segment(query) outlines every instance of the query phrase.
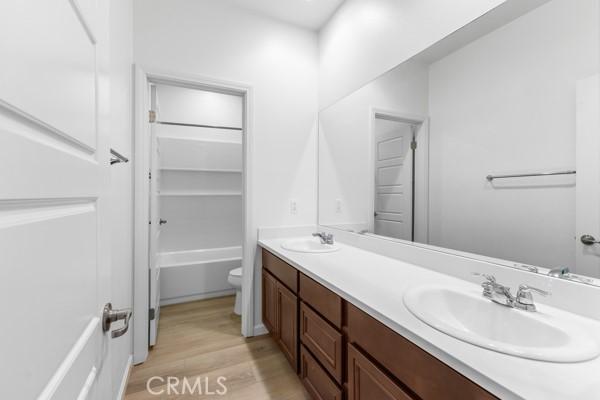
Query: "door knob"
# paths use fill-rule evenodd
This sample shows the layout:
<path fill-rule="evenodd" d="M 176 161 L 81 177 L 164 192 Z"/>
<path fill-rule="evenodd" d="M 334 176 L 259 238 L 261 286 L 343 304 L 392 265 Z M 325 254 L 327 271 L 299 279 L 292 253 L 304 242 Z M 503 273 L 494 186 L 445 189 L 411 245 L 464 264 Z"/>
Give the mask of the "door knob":
<path fill-rule="evenodd" d="M 163 219 L 160 219 L 159 221 L 159 225 L 162 225 L 167 223 L 167 220 Z"/>
<path fill-rule="evenodd" d="M 600 241 L 597 241 L 592 235 L 584 234 L 586 235 L 582 235 L 580 239 L 583 244 L 586 245 L 590 245 L 599 244 L 600 242 Z"/>
<path fill-rule="evenodd" d="M 121 336 L 125 334 L 128 330 L 129 326 L 129 322 L 133 312 L 129 309 L 113 310 L 111 303 L 107 303 L 104 307 L 103 311 L 102 322 L 103 332 L 109 331 L 112 323 L 120 320 L 124 320 L 124 326 L 111 332 L 111 337 L 116 338 Z"/>

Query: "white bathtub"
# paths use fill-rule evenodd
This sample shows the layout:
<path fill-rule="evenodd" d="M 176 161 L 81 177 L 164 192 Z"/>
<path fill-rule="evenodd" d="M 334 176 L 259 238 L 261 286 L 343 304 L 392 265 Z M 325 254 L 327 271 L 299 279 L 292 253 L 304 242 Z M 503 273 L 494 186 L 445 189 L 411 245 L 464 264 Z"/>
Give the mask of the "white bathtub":
<path fill-rule="evenodd" d="M 173 304 L 233 294 L 236 292 L 227 281 L 228 274 L 230 270 L 241 266 L 242 254 L 242 246 L 228 247 L 159 253 L 158 261 L 160 268 L 160 305 Z"/>

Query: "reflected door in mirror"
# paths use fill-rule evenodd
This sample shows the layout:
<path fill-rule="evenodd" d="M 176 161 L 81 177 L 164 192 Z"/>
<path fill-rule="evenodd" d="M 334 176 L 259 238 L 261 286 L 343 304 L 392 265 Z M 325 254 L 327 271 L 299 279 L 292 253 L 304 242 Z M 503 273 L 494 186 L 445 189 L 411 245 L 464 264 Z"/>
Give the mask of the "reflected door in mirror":
<path fill-rule="evenodd" d="M 373 131 L 375 156 L 374 165 L 375 178 L 374 199 L 374 214 L 373 233 L 384 236 L 413 241 L 413 177 L 414 153 L 411 147 L 414 137 L 414 125 L 377 115 L 375 118 Z"/>

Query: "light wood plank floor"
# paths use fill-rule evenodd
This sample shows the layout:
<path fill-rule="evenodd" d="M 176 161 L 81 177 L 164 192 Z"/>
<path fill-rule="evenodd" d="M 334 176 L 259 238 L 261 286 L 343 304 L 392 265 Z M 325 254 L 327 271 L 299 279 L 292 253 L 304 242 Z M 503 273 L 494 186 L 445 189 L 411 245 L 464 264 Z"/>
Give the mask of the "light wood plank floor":
<path fill-rule="evenodd" d="M 159 325 L 159 337 L 146 362 L 133 368 L 126 391 L 125 400 L 189 399 L 208 398 L 217 399 L 256 400 L 265 399 L 288 400 L 306 400 L 311 399 L 293 370 L 273 340 L 268 335 L 245 339 L 240 333 L 240 318 L 232 313 L 234 301 L 233 297 L 218 298 L 162 307 Z M 225 384 L 228 392 L 224 395 L 199 395 L 197 390 L 192 394 L 181 394 L 182 384 L 175 386 L 180 394 L 166 394 L 167 386 L 166 381 L 169 376 L 181 379 L 186 376 L 192 385 L 197 376 L 202 378 L 202 392 L 205 393 L 204 379 L 208 380 L 208 389 L 214 392 L 221 387 L 217 383 L 217 378 L 221 376 L 226 378 Z M 165 392 L 159 395 L 151 394 L 146 387 L 148 379 L 155 376 L 163 377 L 165 381 L 153 380 L 151 386 L 153 392 Z"/>

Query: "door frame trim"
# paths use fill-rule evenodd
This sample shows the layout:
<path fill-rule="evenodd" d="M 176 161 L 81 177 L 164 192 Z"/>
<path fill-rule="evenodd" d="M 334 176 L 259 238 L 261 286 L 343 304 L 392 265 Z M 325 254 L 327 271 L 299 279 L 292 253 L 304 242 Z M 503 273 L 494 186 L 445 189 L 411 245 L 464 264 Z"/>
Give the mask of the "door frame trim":
<path fill-rule="evenodd" d="M 254 137 L 253 133 L 254 97 L 254 89 L 250 84 L 228 81 L 204 76 L 147 69 L 139 65 L 134 65 L 133 70 L 135 87 L 134 93 L 134 259 L 133 294 L 133 363 L 138 364 L 144 362 L 148 356 L 149 298 L 149 270 L 148 266 L 149 236 L 148 217 L 149 213 L 149 184 L 148 173 L 150 169 L 149 126 L 148 118 L 149 102 L 148 84 L 153 83 L 160 83 L 197 89 L 201 89 L 242 96 L 244 100 L 243 164 L 243 182 L 242 195 L 243 203 L 242 312 L 241 334 L 246 337 L 254 335 L 254 264 L 256 245 L 252 240 L 257 231 L 252 213 L 253 207 L 253 159 Z"/>
<path fill-rule="evenodd" d="M 375 169 L 375 121 L 378 116 L 382 115 L 387 117 L 391 120 L 402 122 L 416 126 L 415 138 L 419 144 L 414 155 L 416 159 L 415 171 L 413 171 L 415 181 L 424 183 L 419 187 L 415 187 L 413 195 L 415 199 L 414 203 L 414 212 L 412 217 L 415 227 L 419 226 L 420 228 L 415 228 L 414 242 L 429 243 L 429 117 L 416 114 L 395 111 L 379 107 L 372 106 L 369 110 L 369 132 L 370 136 L 369 145 L 369 187 L 373 189 L 369 194 L 369 215 L 366 217 L 371 231 L 374 227 L 374 218 L 373 213 L 374 207 Z M 417 204 L 424 204 L 419 208 Z"/>

